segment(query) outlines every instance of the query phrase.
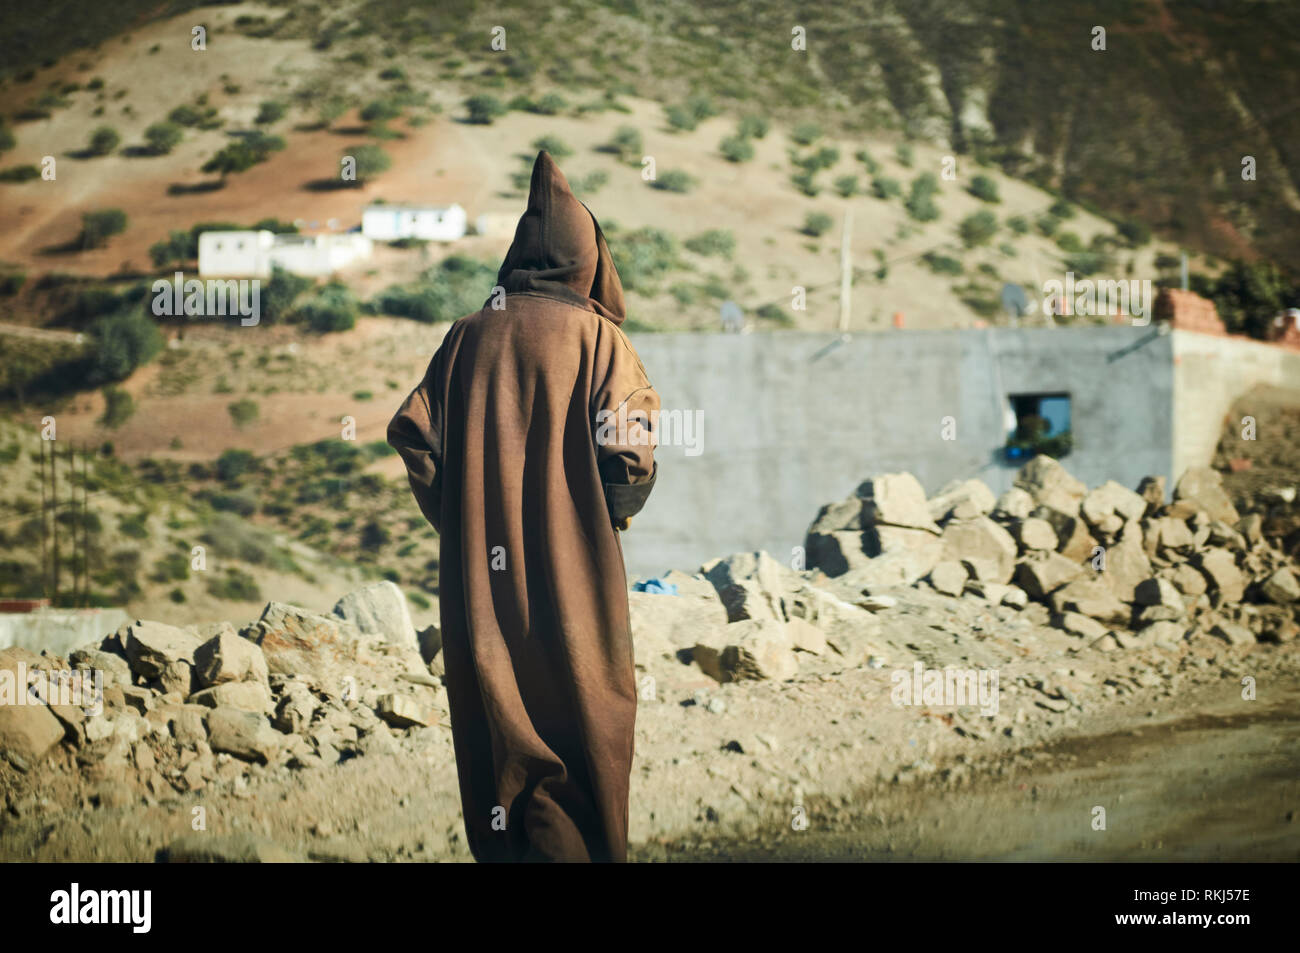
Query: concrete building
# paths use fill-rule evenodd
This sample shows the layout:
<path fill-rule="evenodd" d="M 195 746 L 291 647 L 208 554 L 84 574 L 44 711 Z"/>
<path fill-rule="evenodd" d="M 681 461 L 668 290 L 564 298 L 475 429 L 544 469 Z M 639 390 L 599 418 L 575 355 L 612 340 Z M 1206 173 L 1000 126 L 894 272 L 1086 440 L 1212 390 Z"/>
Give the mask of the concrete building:
<path fill-rule="evenodd" d="M 269 278 L 274 268 L 278 267 L 295 274 L 311 277 L 326 277 L 358 261 L 369 258 L 373 249 L 372 240 L 357 232 L 310 235 L 294 234 L 275 234 L 269 231 L 214 231 L 200 233 L 198 245 L 198 267 L 200 278 Z"/>
<path fill-rule="evenodd" d="M 1209 463 L 1232 403 L 1258 383 L 1300 387 L 1300 353 L 1260 342 L 1170 329 L 1153 323 L 1150 327 L 1106 326 L 1055 329 L 907 330 L 858 335 L 788 332 L 743 335 L 683 333 L 634 335 L 634 342 L 667 411 L 700 411 L 699 447 L 660 446 L 658 486 L 623 541 L 629 573 L 643 576 L 674 568 L 692 569 L 710 557 L 763 548 L 786 560 L 822 504 L 846 498 L 865 477 L 877 472 L 912 471 L 931 494 L 953 478 L 980 477 L 998 494 L 1009 487 L 1023 459 L 1009 459 L 1004 449 L 1019 413 L 1037 412 L 1058 430 L 1068 425 L 1074 449 L 1062 462 L 1091 487 L 1112 478 L 1132 488 L 1148 473 L 1174 479 L 1189 465 Z"/>
<path fill-rule="evenodd" d="M 372 240 L 391 241 L 403 239 L 418 239 L 434 241 L 454 241 L 465 236 L 468 225 L 466 211 L 457 204 L 446 206 L 400 205 L 380 204 L 368 206 L 363 212 L 362 233 Z"/>

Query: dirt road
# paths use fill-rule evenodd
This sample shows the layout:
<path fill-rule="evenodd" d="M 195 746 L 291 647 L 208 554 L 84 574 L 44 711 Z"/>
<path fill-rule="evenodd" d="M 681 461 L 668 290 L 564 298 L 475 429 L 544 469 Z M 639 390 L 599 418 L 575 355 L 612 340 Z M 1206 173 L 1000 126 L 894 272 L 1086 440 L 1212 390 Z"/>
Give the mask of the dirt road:
<path fill-rule="evenodd" d="M 1194 715 L 1145 719 L 1144 725 L 1054 743 L 1026 752 L 1012 764 L 1002 762 L 964 786 L 897 787 L 885 792 L 866 790 L 836 815 L 825 830 L 787 831 L 765 842 L 701 844 L 643 852 L 640 860 L 787 861 L 889 861 L 912 860 L 1046 861 L 1294 861 L 1300 859 L 1300 679 L 1276 688 L 1271 699 L 1236 702 Z M 1093 829 L 1096 808 L 1105 809 L 1105 830 Z"/>

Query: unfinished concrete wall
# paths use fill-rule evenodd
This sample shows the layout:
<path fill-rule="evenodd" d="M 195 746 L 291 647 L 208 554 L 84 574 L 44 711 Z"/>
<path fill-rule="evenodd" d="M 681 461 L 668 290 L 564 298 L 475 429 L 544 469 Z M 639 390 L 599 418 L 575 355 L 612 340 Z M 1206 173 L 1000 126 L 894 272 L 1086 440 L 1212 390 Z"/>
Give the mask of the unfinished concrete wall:
<path fill-rule="evenodd" d="M 1278 346 L 1236 337 L 1229 338 L 1175 330 L 1172 335 L 1175 385 L 1174 472 L 1180 475 L 1187 466 L 1208 464 L 1213 456 L 1229 411 L 1235 401 L 1256 385 L 1265 384 L 1300 389 L 1300 354 Z"/>
<path fill-rule="evenodd" d="M 758 548 L 787 560 L 822 503 L 846 497 L 871 473 L 904 470 L 914 473 L 931 493 L 955 477 L 979 476 L 998 493 L 1010 486 L 1016 468 L 998 459 L 1007 434 L 1008 394 L 1039 392 L 1070 392 L 1076 450 L 1065 462 L 1078 477 L 1094 485 L 1112 477 L 1132 487 L 1147 473 L 1170 475 L 1172 452 L 1172 363 L 1170 339 L 1151 328 L 1101 327 L 1073 329 L 1000 329 L 948 331 L 898 331 L 852 336 L 791 332 L 767 334 L 640 334 L 632 337 L 666 409 L 704 412 L 699 455 L 691 456 L 680 446 L 659 448 L 661 470 L 656 491 L 623 540 L 629 572 L 637 576 L 695 566 L 709 557 Z M 953 417 L 956 440 L 943 440 L 944 417 Z"/>
<path fill-rule="evenodd" d="M 57 654 L 64 654 L 110 635 L 129 620 L 125 610 L 113 608 L 81 610 L 41 609 L 30 613 L 12 614 L 0 614 L 0 649 L 16 646 L 38 653 L 46 649 Z"/>

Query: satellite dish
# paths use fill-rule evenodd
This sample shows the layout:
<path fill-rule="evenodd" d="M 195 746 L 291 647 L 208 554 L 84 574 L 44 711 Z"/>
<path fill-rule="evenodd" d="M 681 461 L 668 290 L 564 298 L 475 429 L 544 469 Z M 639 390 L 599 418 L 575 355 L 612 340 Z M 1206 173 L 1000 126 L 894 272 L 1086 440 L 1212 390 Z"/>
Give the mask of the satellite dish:
<path fill-rule="evenodd" d="M 1005 283 L 1001 292 L 1001 301 L 1002 307 L 1009 317 L 1018 318 L 1023 316 L 1029 312 L 1029 302 L 1024 290 L 1020 285 L 1012 283 Z"/>

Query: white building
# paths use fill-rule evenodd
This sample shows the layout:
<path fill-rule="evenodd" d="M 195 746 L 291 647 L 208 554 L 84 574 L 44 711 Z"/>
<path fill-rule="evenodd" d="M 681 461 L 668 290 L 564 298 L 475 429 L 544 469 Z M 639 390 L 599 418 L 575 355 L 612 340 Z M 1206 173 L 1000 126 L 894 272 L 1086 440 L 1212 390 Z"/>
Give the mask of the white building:
<path fill-rule="evenodd" d="M 446 206 L 425 206 L 380 204 L 365 207 L 362 220 L 362 232 L 367 238 L 384 241 L 392 241 L 409 238 L 436 241 L 454 241 L 465 236 L 468 223 L 465 210 L 457 204 Z"/>
<path fill-rule="evenodd" d="M 270 278 L 273 268 L 278 267 L 295 274 L 311 277 L 329 276 L 357 261 L 369 258 L 374 248 L 371 240 L 358 232 L 309 236 L 296 234 L 276 234 L 265 230 L 255 231 L 216 231 L 200 233 L 198 245 L 198 269 L 200 277 Z"/>

